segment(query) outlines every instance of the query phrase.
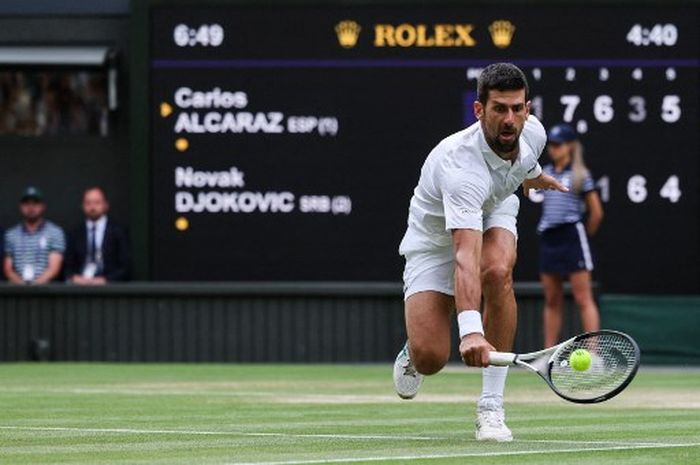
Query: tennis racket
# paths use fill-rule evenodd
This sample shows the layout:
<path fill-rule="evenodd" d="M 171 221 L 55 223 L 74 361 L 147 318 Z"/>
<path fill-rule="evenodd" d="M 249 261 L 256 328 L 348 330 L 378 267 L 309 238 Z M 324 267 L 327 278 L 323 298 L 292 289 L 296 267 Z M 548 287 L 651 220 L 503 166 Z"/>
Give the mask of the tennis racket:
<path fill-rule="evenodd" d="M 598 403 L 614 397 L 627 387 L 636 374 L 640 363 L 640 351 L 638 345 L 629 335 L 614 330 L 600 330 L 579 335 L 550 348 L 535 352 L 524 354 L 500 352 L 490 352 L 490 364 L 497 366 L 517 365 L 533 371 L 539 375 L 557 395 L 566 400 L 577 403 Z M 591 365 L 586 371 L 576 371 L 569 365 L 569 357 L 576 349 L 586 349 L 591 355 Z"/>

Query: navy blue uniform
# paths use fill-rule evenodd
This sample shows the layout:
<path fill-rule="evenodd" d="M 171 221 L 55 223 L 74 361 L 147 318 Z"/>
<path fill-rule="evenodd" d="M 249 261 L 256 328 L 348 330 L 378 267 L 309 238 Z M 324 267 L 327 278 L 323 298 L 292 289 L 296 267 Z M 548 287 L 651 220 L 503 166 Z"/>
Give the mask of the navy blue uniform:
<path fill-rule="evenodd" d="M 570 192 L 544 191 L 544 196 L 542 216 L 537 228 L 540 238 L 540 271 L 546 273 L 569 274 L 577 271 L 593 269 L 593 260 L 586 232 L 582 222 L 585 205 L 583 199 L 587 193 L 596 189 L 592 178 L 589 174 L 585 178 L 580 192 L 574 192 L 572 188 L 572 169 L 570 163 L 562 172 L 557 172 L 552 164 L 543 167 L 543 171 L 556 179 L 571 190 Z"/>

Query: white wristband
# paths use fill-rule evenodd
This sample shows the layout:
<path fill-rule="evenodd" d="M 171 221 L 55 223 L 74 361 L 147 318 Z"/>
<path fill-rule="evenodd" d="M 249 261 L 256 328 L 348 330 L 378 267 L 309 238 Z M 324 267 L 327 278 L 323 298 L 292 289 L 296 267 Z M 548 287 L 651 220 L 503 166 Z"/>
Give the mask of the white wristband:
<path fill-rule="evenodd" d="M 475 333 L 479 333 L 483 336 L 484 334 L 481 313 L 476 310 L 465 310 L 458 313 L 457 317 L 459 329 L 459 335 L 460 339 L 469 334 Z"/>

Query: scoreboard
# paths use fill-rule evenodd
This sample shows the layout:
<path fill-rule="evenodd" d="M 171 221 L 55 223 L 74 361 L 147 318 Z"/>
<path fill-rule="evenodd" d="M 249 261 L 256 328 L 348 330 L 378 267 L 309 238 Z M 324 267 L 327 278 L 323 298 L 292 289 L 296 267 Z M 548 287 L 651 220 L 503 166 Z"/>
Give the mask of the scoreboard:
<path fill-rule="evenodd" d="M 475 121 L 472 108 L 479 72 L 489 63 L 506 60 L 521 66 L 530 81 L 532 111 L 546 126 L 568 121 L 578 131 L 606 213 L 603 225 L 593 242 L 596 265 L 594 276 L 607 292 L 700 293 L 700 138 L 699 125 L 700 7 L 691 5 L 511 5 L 507 6 L 297 5 L 261 6 L 180 2 L 153 4 L 149 10 L 149 80 L 150 144 L 152 199 L 152 267 L 155 280 L 400 281 L 403 263 L 396 250 L 406 226 L 408 204 L 425 157 L 441 139 Z M 516 280 L 538 280 L 536 224 L 541 211 L 541 194 L 521 198 Z"/>

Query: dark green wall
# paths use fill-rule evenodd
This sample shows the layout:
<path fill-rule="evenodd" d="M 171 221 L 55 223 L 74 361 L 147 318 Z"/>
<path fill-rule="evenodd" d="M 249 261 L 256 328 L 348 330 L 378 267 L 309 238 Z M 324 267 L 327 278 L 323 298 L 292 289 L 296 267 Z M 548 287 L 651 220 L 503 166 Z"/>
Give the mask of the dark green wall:
<path fill-rule="evenodd" d="M 626 332 L 636 339 L 642 350 L 642 363 L 679 365 L 688 364 L 700 365 L 700 296 L 663 296 L 606 295 L 601 298 L 602 325 Z"/>
<path fill-rule="evenodd" d="M 0 361 L 32 360 L 36 341 L 45 341 L 45 358 L 54 361 L 252 362 L 391 362 L 405 341 L 402 290 L 399 284 L 373 283 L 340 284 L 336 283 L 127 283 L 104 287 L 50 286 L 0 286 Z M 518 285 L 517 292 L 519 307 L 519 328 L 515 350 L 530 351 L 542 348 L 541 293 L 536 286 Z M 567 318 L 563 337 L 579 332 L 578 318 Z M 456 328 L 453 332 L 453 361 L 458 361 Z M 567 295 L 567 306 L 571 311 L 571 298 Z"/>

